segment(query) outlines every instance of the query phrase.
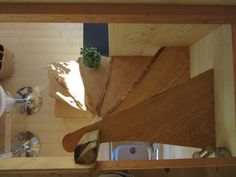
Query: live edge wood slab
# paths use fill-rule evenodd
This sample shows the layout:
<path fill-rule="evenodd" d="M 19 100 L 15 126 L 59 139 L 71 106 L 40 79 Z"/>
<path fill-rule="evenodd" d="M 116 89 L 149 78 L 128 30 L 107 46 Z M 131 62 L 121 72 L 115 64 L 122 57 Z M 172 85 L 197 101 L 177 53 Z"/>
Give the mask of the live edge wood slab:
<path fill-rule="evenodd" d="M 87 132 L 95 130 L 100 130 L 100 142 L 129 141 L 138 141 L 157 142 L 166 144 L 170 144 L 197 147 L 215 146 L 215 135 L 214 112 L 214 101 L 213 78 L 213 71 L 209 70 L 175 87 L 158 95 L 148 99 L 145 101 L 131 108 L 106 118 L 101 121 L 86 127 L 80 129 L 72 133 L 66 135 L 63 140 L 63 145 L 66 151 L 72 152 L 83 135 Z"/>

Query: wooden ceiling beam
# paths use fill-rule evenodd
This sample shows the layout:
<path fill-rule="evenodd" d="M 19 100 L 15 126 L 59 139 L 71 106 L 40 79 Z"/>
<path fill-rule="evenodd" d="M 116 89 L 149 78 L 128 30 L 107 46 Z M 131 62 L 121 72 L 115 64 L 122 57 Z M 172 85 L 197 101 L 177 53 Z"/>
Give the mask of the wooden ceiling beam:
<path fill-rule="evenodd" d="M 146 4 L 88 4 L 46 3 L 0 3 L 0 22 L 74 22 L 107 23 L 180 23 L 203 24 L 209 23 L 212 24 L 227 24 L 236 23 L 236 6 L 218 5 L 180 5 Z"/>

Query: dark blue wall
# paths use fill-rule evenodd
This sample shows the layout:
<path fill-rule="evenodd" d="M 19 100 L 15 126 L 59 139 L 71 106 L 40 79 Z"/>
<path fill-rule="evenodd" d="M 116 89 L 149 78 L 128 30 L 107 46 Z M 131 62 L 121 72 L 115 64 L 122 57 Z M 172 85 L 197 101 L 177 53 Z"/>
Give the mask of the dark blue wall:
<path fill-rule="evenodd" d="M 104 56 L 109 56 L 109 49 L 108 28 L 108 24 L 104 24 L 100 23 L 99 24 L 93 23 L 85 23 L 83 27 L 84 32 L 83 39 L 83 47 L 85 48 L 96 47 L 100 53 Z"/>

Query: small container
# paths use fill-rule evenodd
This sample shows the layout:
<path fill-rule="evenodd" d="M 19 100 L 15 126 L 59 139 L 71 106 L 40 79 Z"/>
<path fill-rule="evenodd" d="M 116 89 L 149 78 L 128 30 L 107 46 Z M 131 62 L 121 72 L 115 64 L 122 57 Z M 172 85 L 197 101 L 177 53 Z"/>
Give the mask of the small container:
<path fill-rule="evenodd" d="M 14 55 L 5 48 L 4 47 L 4 46 L 0 44 L 0 80 L 5 79 L 11 77 L 14 71 L 14 63 L 13 59 Z"/>

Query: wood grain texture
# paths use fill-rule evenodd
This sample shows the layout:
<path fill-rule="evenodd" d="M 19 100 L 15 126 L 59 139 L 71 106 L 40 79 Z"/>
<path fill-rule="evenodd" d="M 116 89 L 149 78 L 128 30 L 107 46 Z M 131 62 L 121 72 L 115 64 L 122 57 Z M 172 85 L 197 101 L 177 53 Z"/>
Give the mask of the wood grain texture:
<path fill-rule="evenodd" d="M 84 86 L 85 93 L 85 101 L 87 109 L 90 111 L 95 115 L 96 115 L 98 111 L 97 110 L 100 105 L 106 90 L 108 82 L 110 79 L 112 64 L 113 63 L 109 57 L 102 57 L 101 60 L 100 66 L 97 70 L 86 67 L 83 63 L 83 59 L 81 58 L 80 57 L 79 63 L 79 67 Z"/>
<path fill-rule="evenodd" d="M 63 148 L 61 144 L 63 136 L 68 132 L 70 132 L 80 127 L 88 125 L 92 122 L 92 119 L 62 119 L 56 118 L 54 111 L 54 99 L 48 96 L 49 88 L 47 66 L 53 62 L 76 60 L 79 56 L 78 52 L 83 45 L 83 24 L 59 24 L 53 23 L 49 24 L 43 23 L 23 23 L 0 23 L 0 39 L 1 43 L 12 52 L 15 56 L 14 60 L 15 64 L 15 71 L 12 77 L 9 79 L 1 81 L 1 85 L 13 95 L 16 91 L 18 89 L 24 86 L 29 86 L 38 87 L 43 98 L 43 105 L 41 110 L 36 114 L 26 118 L 25 116 L 18 113 L 13 109 L 6 119 L 12 121 L 8 125 L 11 129 L 7 136 L 7 141 L 11 141 L 11 138 L 16 136 L 21 131 L 29 130 L 39 136 L 41 141 L 41 149 L 40 156 L 45 156 L 49 157 L 56 156 L 71 156 L 71 153 L 67 153 Z M 11 147 L 6 149 L 10 151 Z"/>
<path fill-rule="evenodd" d="M 92 4 L 76 4 L 56 3 L 52 4 L 42 3 L 1 3 L 0 10 L 0 21 L 3 22 L 80 22 L 119 23 L 195 23 L 199 24 L 214 23 L 219 23 L 223 24 L 236 22 L 236 6 L 196 5 L 168 5 L 160 4 L 162 5 L 154 4 L 100 4 L 96 3 Z"/>
<path fill-rule="evenodd" d="M 121 169 L 125 170 L 138 169 L 149 169 L 170 168 L 177 168 L 198 167 L 203 167 L 232 166 L 236 166 L 236 158 L 232 157 L 230 158 L 218 158 L 198 159 L 184 159 L 164 160 L 158 160 L 138 161 L 112 161 L 98 162 L 97 166 L 96 167 L 101 170 L 121 170 Z"/>
<path fill-rule="evenodd" d="M 104 94 L 110 74 L 111 70 L 111 63 L 109 58 L 102 57 L 100 68 L 96 70 L 87 67 L 83 64 L 83 60 L 81 57 L 79 61 L 73 61 L 52 63 L 49 70 L 50 88 L 50 95 L 59 100 L 62 100 L 66 102 L 70 105 L 71 101 L 75 106 L 74 107 L 84 111 L 89 111 L 96 115 L 97 113 L 97 107 Z M 60 95 L 57 93 L 60 92 Z"/>
<path fill-rule="evenodd" d="M 192 4 L 196 5 L 198 4 L 203 5 L 201 4 L 210 5 L 236 5 L 236 2 L 233 0 L 212 0 L 208 1 L 202 0 L 129 0 L 129 3 L 136 4 L 148 3 L 149 4 Z M 112 0 L 114 1 L 106 0 L 26 0 L 11 0 L 12 3 L 21 3 L 28 2 L 28 3 L 33 2 L 36 3 L 34 2 L 56 3 L 127 3 L 127 0 Z M 9 0 L 0 0 L 0 2 L 9 2 Z"/>
<path fill-rule="evenodd" d="M 73 118 L 78 119 L 88 118 L 92 118 L 94 117 L 92 113 L 88 111 L 85 111 L 77 109 L 71 106 L 64 102 L 57 100 L 55 100 L 55 106 L 54 104 L 55 108 L 54 106 L 55 116 L 58 118 L 65 118 L 69 119 Z"/>
<path fill-rule="evenodd" d="M 109 52 L 111 56 L 117 55 L 121 56 L 153 56 L 160 46 L 171 47 L 177 47 L 190 46 L 215 29 L 221 25 L 214 24 L 173 24 L 127 24 L 109 23 Z"/>
<path fill-rule="evenodd" d="M 86 103 L 85 96 L 86 98 L 85 91 L 86 89 L 84 84 L 80 70 L 80 65 L 77 61 L 73 60 L 65 62 L 60 62 L 52 63 L 50 66 L 48 73 L 53 76 L 59 84 L 59 90 L 55 89 L 56 93 L 57 96 L 61 97 L 64 101 L 73 106 L 84 111 L 87 111 Z M 69 96 L 61 94 L 65 92 L 69 92 Z M 55 88 L 58 84 L 57 84 L 53 87 Z M 62 90 L 62 93 L 58 92 Z"/>
<path fill-rule="evenodd" d="M 5 128 L 6 124 L 5 126 L 5 120 L 4 116 L 1 116 L 0 119 L 0 153 L 3 152 L 4 152 L 5 148 Z"/>
<path fill-rule="evenodd" d="M 145 73 L 148 72 L 147 69 L 151 65 L 153 60 L 154 60 L 153 57 L 145 57 L 119 56 L 116 56 L 112 57 L 112 69 L 111 74 L 104 98 L 102 104 L 100 112 L 99 110 L 99 115 L 103 117 L 116 108 L 119 103 L 124 100 L 133 89 L 140 80 Z"/>
<path fill-rule="evenodd" d="M 196 147 L 215 146 L 215 136 L 214 113 L 214 101 L 213 78 L 213 71 L 210 70 L 184 83 L 179 85 L 174 88 L 148 99 L 141 103 L 131 108 L 106 118 L 101 121 L 66 135 L 63 140 L 63 146 L 67 151 L 72 152 L 79 141 L 85 132 L 99 129 L 101 132 L 101 137 L 100 142 L 125 141 L 138 141 L 157 142 L 162 143 Z"/>
<path fill-rule="evenodd" d="M 233 57 L 233 62 L 234 78 L 234 87 L 235 103 L 236 103 L 236 23 L 232 24 L 232 41 Z M 235 126 L 236 124 L 236 115 L 235 117 Z M 235 111 L 236 109 L 236 104 L 235 105 Z"/>
<path fill-rule="evenodd" d="M 158 57 L 157 60 L 153 63 L 148 72 L 135 88 L 119 106 L 112 113 L 113 115 L 119 112 L 127 109 L 138 104 L 147 99 L 160 93 L 176 86 L 188 80 L 189 78 L 189 47 L 166 47 Z"/>
<path fill-rule="evenodd" d="M 236 157 L 228 158 L 219 158 L 197 159 L 186 159 L 164 160 L 137 161 L 98 161 L 94 169 L 94 164 L 90 165 L 82 165 L 74 164 L 73 157 L 38 157 L 36 158 L 20 158 L 0 159 L 1 170 L 0 175 L 8 171 L 8 174 L 12 174 L 16 173 L 21 176 L 25 173 L 29 173 L 32 172 L 36 174 L 41 173 L 41 175 L 47 173 L 62 173 L 60 176 L 64 173 L 90 173 L 95 170 L 103 171 L 116 170 L 130 170 L 134 169 L 138 170 L 145 169 L 158 169 L 171 168 L 171 170 L 176 168 L 203 167 L 224 167 L 231 166 L 235 167 L 236 163 Z"/>
<path fill-rule="evenodd" d="M 59 83 L 56 77 L 55 77 L 49 72 L 48 76 L 49 82 L 49 96 L 53 98 L 59 100 L 64 101 L 66 100 L 62 100 L 64 99 L 58 95 L 57 94 L 58 92 L 64 96 L 67 97 L 71 97 L 70 93 L 69 93 L 63 85 Z"/>

